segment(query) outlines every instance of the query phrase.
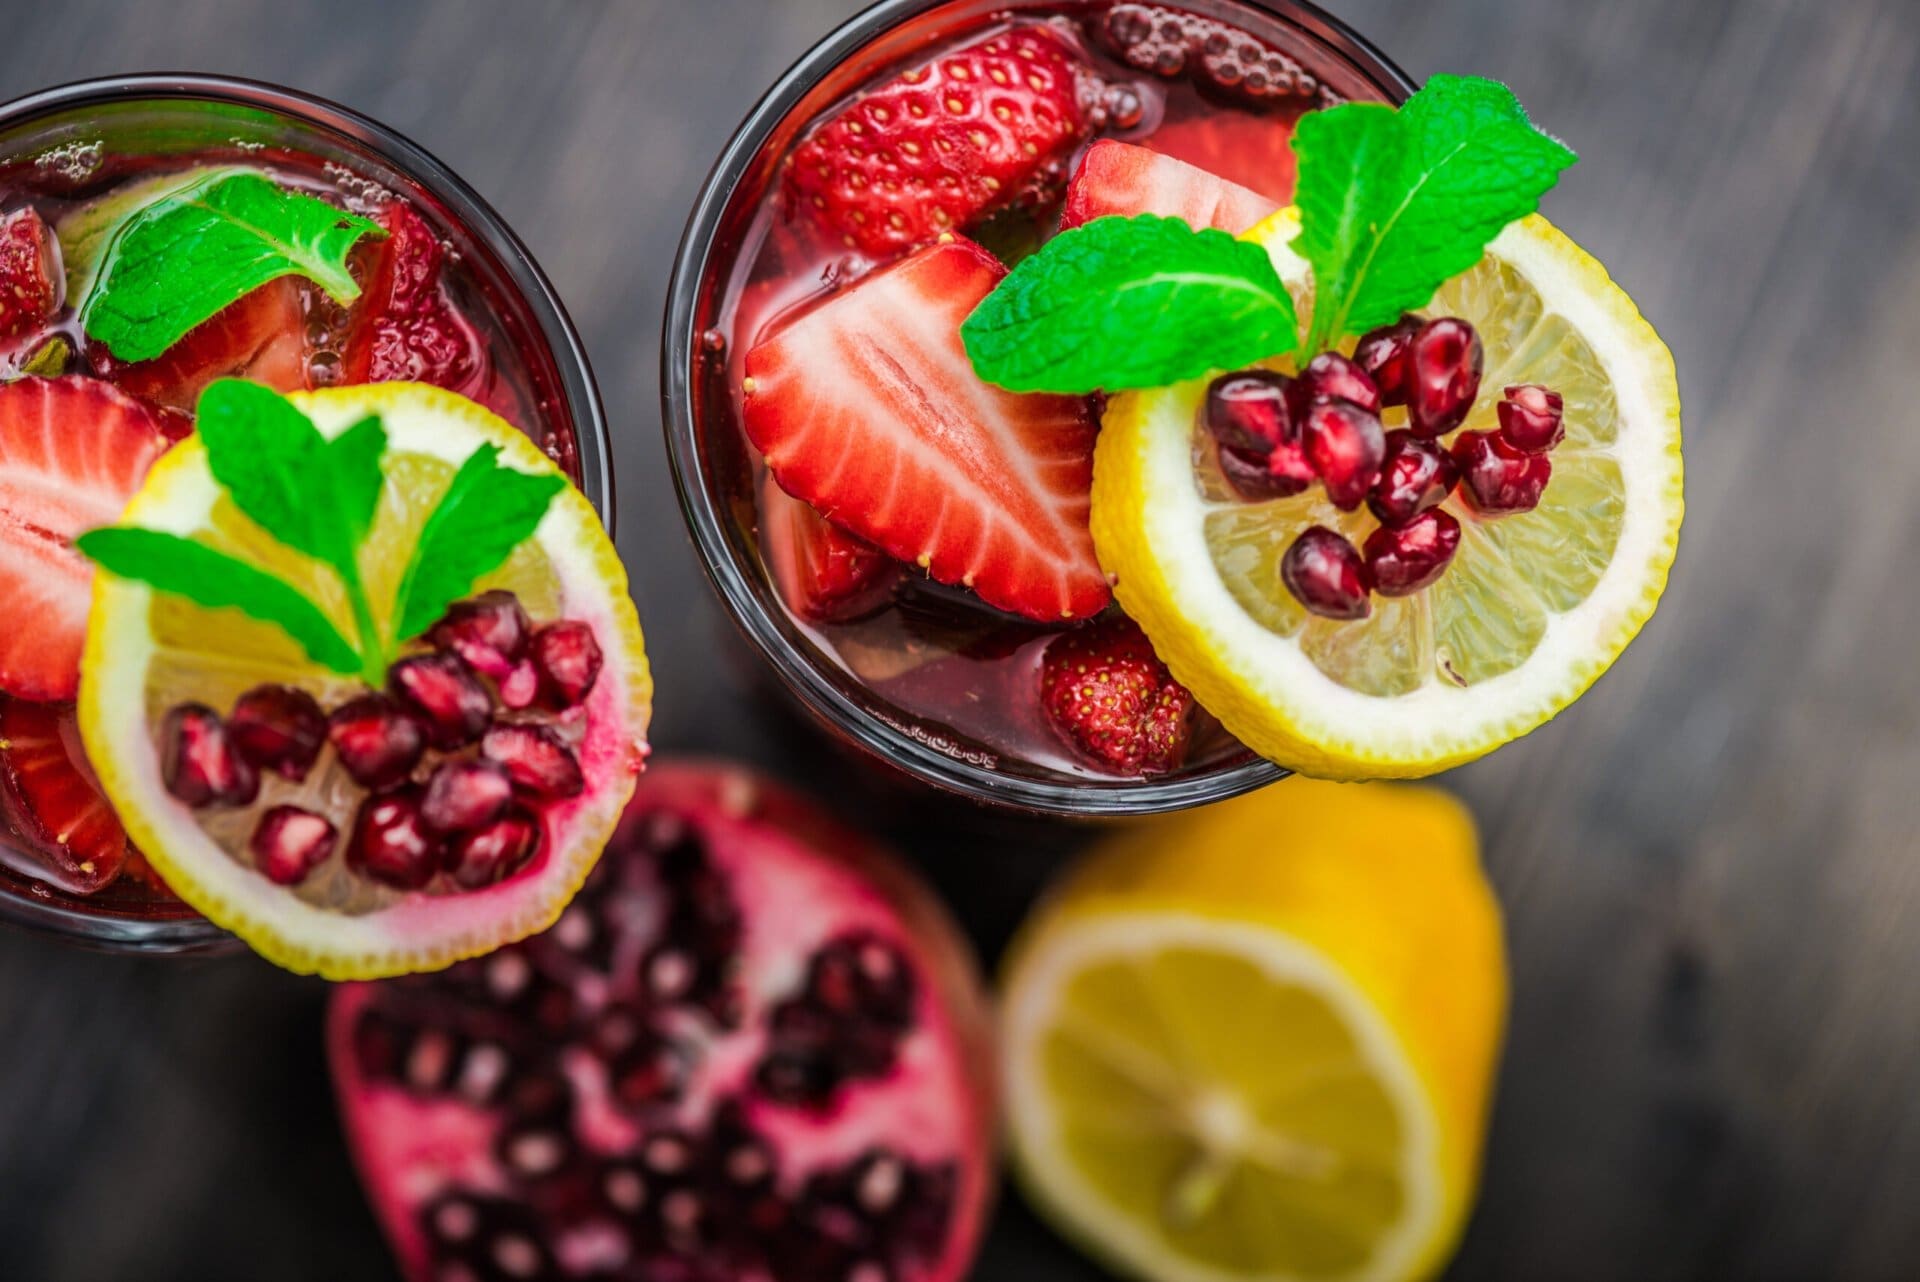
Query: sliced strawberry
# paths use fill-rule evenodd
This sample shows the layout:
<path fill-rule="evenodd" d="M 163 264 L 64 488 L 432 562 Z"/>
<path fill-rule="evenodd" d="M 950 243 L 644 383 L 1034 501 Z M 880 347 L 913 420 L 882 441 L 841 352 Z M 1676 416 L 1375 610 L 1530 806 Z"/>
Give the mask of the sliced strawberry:
<path fill-rule="evenodd" d="M 1191 730 L 1192 696 L 1160 662 L 1143 633 L 1130 620 L 1116 619 L 1062 635 L 1048 646 L 1042 661 L 1041 702 L 1049 721 L 1067 741 L 1104 769 L 1127 776 L 1162 773 L 1176 768 L 1184 759 Z"/>
<path fill-rule="evenodd" d="M 50 881 L 76 894 L 92 894 L 118 878 L 128 857 L 128 842 L 122 826 L 96 784 L 81 747 L 75 715 L 71 707 L 33 703 L 0 697 L 0 803 L 15 832 L 45 864 Z"/>
<path fill-rule="evenodd" d="M 810 505 L 788 495 L 770 476 L 762 482 L 759 509 L 764 551 L 776 582 L 789 609 L 801 617 L 818 622 L 848 622 L 873 613 L 890 599 L 891 590 L 902 575 L 902 567 L 879 549 L 823 519 Z"/>
<path fill-rule="evenodd" d="M 372 259 L 361 300 L 357 301 L 342 355 L 341 382 L 352 384 L 400 381 L 424 381 L 469 396 L 480 396 L 488 380 L 489 358 L 477 332 L 448 299 L 441 279 L 446 249 L 428 222 L 406 202 L 395 201 L 376 216 L 389 235 L 367 245 Z"/>
<path fill-rule="evenodd" d="M 60 273 L 55 257 L 56 242 L 39 214 L 30 208 L 21 208 L 0 219 L 0 341 L 10 343 L 36 333 L 52 316 L 59 305 Z"/>
<path fill-rule="evenodd" d="M 1069 187 L 1062 218 L 1063 231 L 1103 216 L 1149 214 L 1179 218 L 1197 228 L 1215 228 L 1239 235 L 1278 210 L 1280 205 L 1255 191 L 1216 176 L 1190 164 L 1143 147 L 1103 139 L 1088 150 Z"/>
<path fill-rule="evenodd" d="M 92 567 L 72 546 L 72 539 L 90 529 L 115 522 L 168 442 L 154 410 L 102 381 L 76 376 L 53 379 L 28 377 L 0 386 L 0 618 L 9 621 L 0 627 L 0 692 L 39 700 L 71 700 L 77 694 L 79 661 L 90 598 Z"/>
<path fill-rule="evenodd" d="M 1084 64 L 1052 28 L 1021 23 L 893 78 L 819 123 L 793 155 L 787 173 L 788 190 L 797 203 L 854 247 L 876 257 L 894 254 L 970 226 L 982 216 L 1041 188 L 1091 127 L 1080 85 Z"/>
<path fill-rule="evenodd" d="M 215 379 L 230 376 L 252 379 L 284 392 L 308 387 L 304 310 L 301 285 L 294 277 L 281 277 L 247 294 L 189 332 L 158 357 L 139 363 L 119 363 L 99 347 L 92 354 L 96 368 L 129 393 L 168 408 L 192 413 L 202 390 Z"/>
<path fill-rule="evenodd" d="M 1039 620 L 1086 617 L 1103 609 L 1111 596 L 1088 534 L 1094 424 L 1084 400 L 1062 396 L 1014 394 L 983 383 L 974 375 L 960 336 L 961 323 L 1006 273 L 997 261 L 973 242 L 956 240 L 927 248 L 865 279 L 790 324 L 746 354 L 745 429 L 785 490 L 811 504 L 821 515 L 901 561 L 919 564 L 937 581 L 969 587 L 992 606 Z"/>
<path fill-rule="evenodd" d="M 1295 157 L 1291 147 L 1292 125 L 1288 118 L 1231 111 L 1216 111 L 1163 124 L 1147 141 L 1152 149 L 1194 166 L 1221 179 L 1248 188 L 1282 207 L 1292 200 L 1296 173 Z"/>

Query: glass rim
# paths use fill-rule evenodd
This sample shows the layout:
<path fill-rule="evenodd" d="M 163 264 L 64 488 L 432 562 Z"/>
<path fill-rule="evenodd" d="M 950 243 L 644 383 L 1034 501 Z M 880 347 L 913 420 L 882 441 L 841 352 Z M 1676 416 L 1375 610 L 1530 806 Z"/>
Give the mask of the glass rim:
<path fill-rule="evenodd" d="M 864 751 L 926 783 L 974 800 L 1046 814 L 1074 817 L 1113 817 L 1168 812 L 1228 799 L 1276 782 L 1291 772 L 1262 758 L 1167 780 L 1044 780 L 1005 773 L 948 755 L 895 728 L 849 698 L 821 668 L 788 640 L 723 533 L 727 516 L 715 502 L 701 462 L 690 379 L 696 354 L 695 314 L 713 246 L 742 178 L 789 112 L 836 67 L 885 32 L 949 0 L 881 0 L 827 33 L 780 76 L 751 109 L 715 161 L 693 207 L 676 256 L 667 298 L 662 344 L 661 394 L 668 460 L 685 521 L 705 571 L 733 623 L 802 705 Z M 1417 83 L 1364 37 L 1308 0 L 1227 0 L 1231 4 L 1265 12 L 1324 45 L 1397 102 L 1414 92 Z"/>
<path fill-rule="evenodd" d="M 167 72 L 91 77 L 45 88 L 0 102 L 0 132 L 13 130 L 39 117 L 97 105 L 171 101 L 219 103 L 261 110 L 324 134 L 329 132 L 373 153 L 442 202 L 452 221 L 494 257 L 548 347 L 571 420 L 583 491 L 610 535 L 614 534 L 615 502 L 610 427 L 584 344 L 550 281 L 518 236 L 478 192 L 431 153 L 392 128 L 333 100 L 265 81 L 211 73 Z M 88 911 L 85 899 L 8 869 L 0 874 L 0 921 L 78 944 L 125 952 L 198 953 L 239 950 L 239 941 L 204 917 L 193 915 L 142 917 L 124 912 Z M 42 885 L 50 892 L 43 898 L 32 888 Z"/>

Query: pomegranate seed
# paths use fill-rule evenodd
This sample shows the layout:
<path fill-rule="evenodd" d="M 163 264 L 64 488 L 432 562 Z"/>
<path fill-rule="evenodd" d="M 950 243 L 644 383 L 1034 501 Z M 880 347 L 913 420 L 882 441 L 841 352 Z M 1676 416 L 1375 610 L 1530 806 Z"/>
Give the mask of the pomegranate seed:
<path fill-rule="evenodd" d="M 421 816 L 427 827 L 437 833 L 448 834 L 476 831 L 498 819 L 512 800 L 513 784 L 506 770 L 493 762 L 478 760 L 450 760 L 440 765 L 431 776 L 421 803 Z"/>
<path fill-rule="evenodd" d="M 1371 608 L 1366 568 L 1359 552 L 1341 535 L 1322 526 L 1313 526 L 1299 535 L 1283 557 L 1281 568 L 1282 580 L 1295 598 L 1312 613 L 1336 620 L 1357 620 L 1367 617 Z"/>
<path fill-rule="evenodd" d="M 523 653 L 532 627 L 515 594 L 497 589 L 453 606 L 427 635 L 434 647 L 455 652 L 479 673 L 498 680 L 508 676 Z"/>
<path fill-rule="evenodd" d="M 578 762 L 572 751 L 551 731 L 545 727 L 519 724 L 497 724 L 487 732 L 481 746 L 482 756 L 503 766 L 514 785 L 542 799 L 567 798 L 579 795 L 584 790 L 584 779 Z"/>
<path fill-rule="evenodd" d="M 1367 500 L 1370 510 L 1387 526 L 1403 525 L 1422 512 L 1443 503 L 1458 482 L 1458 470 L 1450 454 L 1440 445 L 1417 437 L 1405 429 L 1397 429 L 1386 434 L 1386 450 L 1379 480 Z"/>
<path fill-rule="evenodd" d="M 530 660 L 523 659 L 514 666 L 505 677 L 499 679 L 497 687 L 502 704 L 509 709 L 522 710 L 531 707 L 538 698 L 540 687 L 539 673 Z"/>
<path fill-rule="evenodd" d="M 602 663 L 602 654 L 590 626 L 582 622 L 561 621 L 543 629 L 533 637 L 532 658 L 539 673 L 543 692 L 551 702 L 561 709 L 577 706 L 587 697 L 596 682 Z"/>
<path fill-rule="evenodd" d="M 1425 323 L 1423 318 L 1409 313 L 1393 324 L 1370 331 L 1359 340 L 1353 356 L 1354 363 L 1372 379 L 1379 390 L 1381 406 L 1395 406 L 1408 404 L 1409 388 L 1407 355 L 1413 336 Z"/>
<path fill-rule="evenodd" d="M 466 889 L 477 889 L 498 883 L 527 864 L 539 850 L 544 835 L 541 820 L 525 808 L 516 806 L 486 826 L 456 838 L 445 851 L 445 868 L 457 884 Z"/>
<path fill-rule="evenodd" d="M 1478 395 L 1483 368 L 1483 347 L 1471 324 L 1456 318 L 1444 317 L 1429 321 L 1414 334 L 1408 352 L 1408 403 L 1410 426 L 1416 435 L 1432 439 L 1456 429 L 1466 417 Z"/>
<path fill-rule="evenodd" d="M 329 718 L 328 737 L 348 774 L 364 788 L 375 789 L 388 787 L 406 779 L 420 760 L 426 748 L 425 731 L 418 719 L 389 697 L 378 693 L 357 697 L 334 711 Z"/>
<path fill-rule="evenodd" d="M 1513 445 L 1500 433 L 1465 432 L 1454 442 L 1453 455 L 1461 475 L 1461 489 L 1475 511 L 1487 516 L 1512 515 L 1535 509 L 1551 477 L 1551 460 L 1546 454 L 1530 454 Z"/>
<path fill-rule="evenodd" d="M 1441 509 L 1422 512 L 1400 527 L 1379 527 L 1367 538 L 1363 549 L 1367 570 L 1375 591 L 1387 597 L 1407 596 L 1429 587 L 1442 576 L 1458 548 L 1462 532 L 1456 518 Z"/>
<path fill-rule="evenodd" d="M 259 780 L 256 769 L 240 754 L 219 715 L 203 704 L 187 703 L 170 710 L 161 729 L 162 773 L 166 788 L 175 797 L 193 808 L 246 806 L 258 796 Z"/>
<path fill-rule="evenodd" d="M 1317 478 L 1303 448 L 1297 443 L 1287 442 L 1264 454 L 1222 445 L 1217 451 L 1221 473 L 1238 498 L 1252 502 L 1288 497 L 1302 492 Z"/>
<path fill-rule="evenodd" d="M 1206 428 L 1221 447 L 1263 455 L 1278 444 L 1298 438 L 1289 408 L 1290 380 L 1280 374 L 1256 369 L 1223 376 L 1210 383 L 1205 402 L 1204 416 Z"/>
<path fill-rule="evenodd" d="M 441 843 L 428 831 L 421 814 L 422 790 L 415 784 L 368 797 L 360 807 L 348 853 L 348 864 L 367 878 L 398 889 L 417 890 L 427 885 L 438 869 Z"/>
<path fill-rule="evenodd" d="M 327 718 L 317 701 L 304 690 L 281 685 L 261 685 L 241 696 L 228 720 L 228 732 L 241 753 L 256 766 L 276 771 L 295 783 L 305 779 L 327 739 Z"/>
<path fill-rule="evenodd" d="M 1304 424 L 1305 453 L 1322 480 L 1330 500 L 1343 511 L 1357 510 L 1378 479 L 1385 452 L 1385 436 L 1378 418 L 1364 409 L 1347 401 L 1322 399 L 1314 402 L 1306 412 Z"/>
<path fill-rule="evenodd" d="M 1315 356 L 1290 388 L 1293 406 L 1303 409 L 1319 398 L 1345 400 L 1377 416 L 1382 404 L 1381 392 L 1371 377 L 1355 363 L 1339 353 L 1328 351 Z"/>
<path fill-rule="evenodd" d="M 250 847 L 257 858 L 259 870 L 277 885 L 292 886 L 302 882 L 331 855 L 337 840 L 337 832 L 333 824 L 321 815 L 290 805 L 280 805 L 270 809 L 263 815 L 250 840 Z"/>
<path fill-rule="evenodd" d="M 431 745 L 443 751 L 452 751 L 479 740 L 494 713 L 490 693 L 462 657 L 449 652 L 436 652 L 410 658 L 393 665 L 389 673 L 389 687 L 394 694 L 424 718 Z"/>
<path fill-rule="evenodd" d="M 1543 453 L 1556 447 L 1564 438 L 1564 402 L 1560 394 L 1542 385 L 1511 385 L 1504 389 L 1504 400 L 1496 407 L 1502 433 L 1511 444 L 1527 453 Z"/>

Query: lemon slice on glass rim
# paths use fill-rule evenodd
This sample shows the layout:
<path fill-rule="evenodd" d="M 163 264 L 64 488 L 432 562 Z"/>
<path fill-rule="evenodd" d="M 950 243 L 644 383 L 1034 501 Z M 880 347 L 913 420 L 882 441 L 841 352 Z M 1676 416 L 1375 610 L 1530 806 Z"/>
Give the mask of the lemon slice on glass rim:
<path fill-rule="evenodd" d="M 179 897 L 280 966 L 333 979 L 374 978 L 446 966 L 551 926 L 595 865 L 631 792 L 644 757 L 653 686 L 625 570 L 586 497 L 569 485 L 558 492 L 534 533 L 472 591 L 511 590 L 536 624 L 564 617 L 589 624 L 604 656 L 600 675 L 566 733 L 585 779 L 580 793 L 543 807 L 544 842 L 530 863 L 497 884 L 468 891 L 394 889 L 355 875 L 344 858 L 358 793 L 330 748 L 297 783 L 262 769 L 258 799 L 244 808 L 194 811 L 170 794 L 163 778 L 158 728 L 169 709 L 196 702 L 224 714 L 243 693 L 262 685 L 295 686 L 329 710 L 368 690 L 357 680 L 318 666 L 282 630 L 229 609 L 211 609 L 103 571 L 97 575 L 82 668 L 79 720 L 87 755 L 131 838 Z M 546 475 L 555 467 L 523 433 L 466 398 L 423 384 L 387 383 L 291 394 L 288 398 L 330 439 L 369 415 L 378 415 L 388 438 L 382 495 L 359 559 L 378 624 L 384 627 L 414 544 L 460 464 L 482 444 L 499 446 L 501 465 Z M 242 514 L 213 478 L 201 440 L 192 436 L 161 458 L 124 514 L 122 523 L 192 537 L 279 576 L 342 619 L 347 613 L 339 584 L 317 563 L 283 546 Z M 248 835 L 270 805 L 296 805 L 331 818 L 339 831 L 339 848 L 302 883 L 283 887 L 262 874 L 248 850 Z"/>
<path fill-rule="evenodd" d="M 1505 385 L 1538 382 L 1563 394 L 1567 438 L 1552 454 L 1553 474 L 1537 510 L 1482 519 L 1456 494 L 1445 505 L 1464 528 L 1459 551 L 1440 582 L 1409 598 L 1375 597 L 1370 618 L 1344 623 L 1311 615 L 1280 581 L 1280 560 L 1298 532 L 1319 523 L 1359 544 L 1376 523 L 1366 509 L 1343 514 L 1317 485 L 1294 497 L 1250 504 L 1228 490 L 1200 420 L 1209 379 L 1113 396 L 1106 409 L 1096 455 L 1091 526 L 1101 565 L 1116 578 L 1116 595 L 1178 679 L 1238 738 L 1264 756 L 1306 774 L 1340 779 L 1420 776 L 1467 762 L 1538 727 L 1580 696 L 1621 653 L 1655 610 L 1676 551 L 1684 504 L 1679 395 L 1671 353 L 1603 268 L 1538 214 L 1505 228 L 1478 265 L 1441 287 L 1425 314 L 1458 316 L 1476 327 L 1486 351 L 1480 396 L 1463 427 L 1490 430 Z M 1310 268 L 1289 246 L 1298 231 L 1297 214 L 1286 209 L 1249 232 L 1298 296 L 1309 290 Z M 1404 407 L 1383 414 L 1386 427 L 1404 426 Z"/>

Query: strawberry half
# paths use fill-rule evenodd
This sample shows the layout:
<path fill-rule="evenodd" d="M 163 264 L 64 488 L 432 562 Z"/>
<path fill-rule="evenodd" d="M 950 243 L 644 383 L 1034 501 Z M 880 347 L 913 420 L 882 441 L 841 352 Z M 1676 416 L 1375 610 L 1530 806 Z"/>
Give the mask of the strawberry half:
<path fill-rule="evenodd" d="M 1139 146 L 1104 139 L 1089 149 L 1070 184 L 1062 215 L 1063 231 L 1104 216 L 1151 214 L 1181 219 L 1197 229 L 1215 228 L 1238 236 L 1277 211 L 1281 206 L 1259 193 L 1187 163 Z"/>
<path fill-rule="evenodd" d="M 139 363 L 117 363 L 103 347 L 96 346 L 91 354 L 96 368 L 126 392 L 164 407 L 191 414 L 204 387 L 219 378 L 231 376 L 251 379 L 281 391 L 304 390 L 308 385 L 305 332 L 306 322 L 301 283 L 291 276 L 279 278 L 250 292 L 193 329 L 159 356 Z"/>
<path fill-rule="evenodd" d="M 124 829 L 95 783 L 85 760 L 73 708 L 0 698 L 0 803 L 14 830 L 44 862 L 50 881 L 77 894 L 92 894 L 118 878 L 128 857 L 128 844 Z"/>
<path fill-rule="evenodd" d="M 36 700 L 72 700 L 76 695 L 93 568 L 71 545 L 79 533 L 115 522 L 168 442 L 155 411 L 100 380 L 70 376 L 56 379 L 25 377 L 0 387 L 0 619 L 11 621 L 0 629 L 0 692 Z"/>
<path fill-rule="evenodd" d="M 1182 764 L 1191 731 L 1192 695 L 1176 681 L 1154 653 L 1144 634 L 1129 620 L 1117 619 L 1061 635 L 1047 647 L 1041 665 L 1041 701 L 1046 717 L 1067 742 L 1108 771 L 1129 776 L 1167 772 Z"/>
<path fill-rule="evenodd" d="M 792 199 L 851 246 L 874 257 L 889 256 L 936 239 L 941 233 L 969 228 L 984 215 L 1037 190 L 1091 128 L 1080 85 L 1085 66 L 1059 35 L 1043 25 L 1020 24 L 919 66 L 866 93 L 818 125 L 792 155 L 785 178 Z"/>
<path fill-rule="evenodd" d="M 763 550 L 786 605 L 798 616 L 817 622 L 849 622 L 871 614 L 887 603 L 896 582 L 901 578 L 902 567 L 875 547 L 825 520 L 809 505 L 789 495 L 769 476 L 762 482 L 759 510 Z"/>
<path fill-rule="evenodd" d="M 60 283 L 55 258 L 55 242 L 45 222 L 32 208 L 21 208 L 0 219 L 0 340 L 9 343 L 32 335 L 47 322 L 58 308 Z"/>
<path fill-rule="evenodd" d="M 954 240 L 927 248 L 862 280 L 747 352 L 744 426 L 784 490 L 810 504 L 823 516 L 903 562 L 918 564 L 939 582 L 966 586 L 994 607 L 1044 621 L 1087 617 L 1103 609 L 1111 597 L 1088 531 L 1095 426 L 1084 400 L 1064 396 L 1015 394 L 985 384 L 975 376 L 960 337 L 961 323 L 1006 274 L 987 251 L 966 240 Z"/>
<path fill-rule="evenodd" d="M 1296 182 L 1296 160 L 1291 144 L 1293 128 L 1287 118 L 1235 112 L 1211 112 L 1164 123 L 1151 137 L 1152 149 L 1196 167 L 1217 178 L 1256 192 L 1280 207 L 1291 202 Z"/>
<path fill-rule="evenodd" d="M 486 350 L 474 328 L 450 302 L 441 283 L 445 249 L 430 224 L 407 203 L 397 201 L 383 208 L 375 218 L 390 234 L 366 248 L 372 259 L 361 299 L 356 304 L 342 355 L 341 383 L 350 384 L 407 381 L 427 382 L 471 397 L 479 397 L 488 381 L 489 365 Z"/>

